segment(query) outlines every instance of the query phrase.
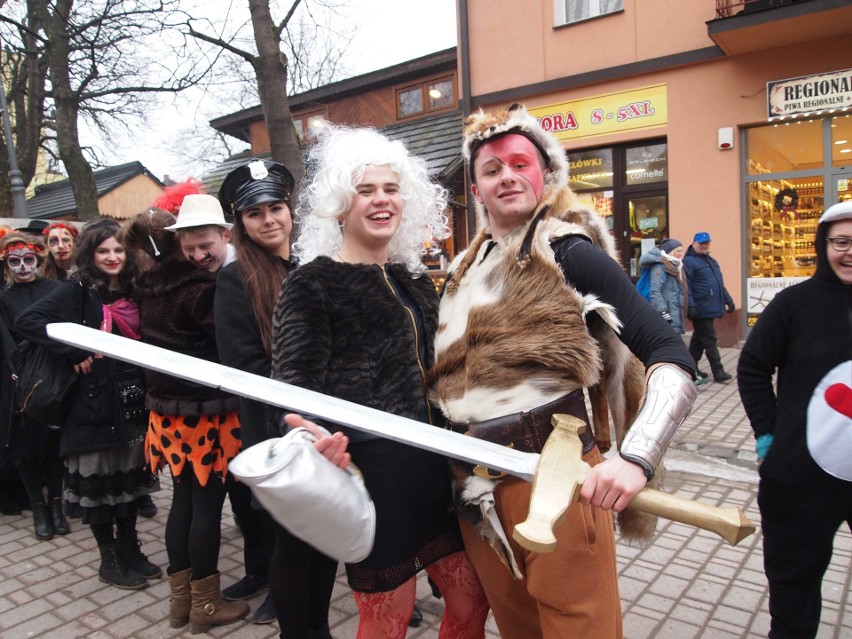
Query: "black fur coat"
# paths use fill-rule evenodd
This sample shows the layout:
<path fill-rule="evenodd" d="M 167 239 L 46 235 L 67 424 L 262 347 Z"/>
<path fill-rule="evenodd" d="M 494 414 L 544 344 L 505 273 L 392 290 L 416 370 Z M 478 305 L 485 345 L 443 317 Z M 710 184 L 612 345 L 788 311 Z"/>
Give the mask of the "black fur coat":
<path fill-rule="evenodd" d="M 321 257 L 293 271 L 285 282 L 274 316 L 272 378 L 395 414 L 423 420 L 428 419 L 424 374 L 433 359 L 433 339 L 437 325 L 438 296 L 431 278 L 426 274 L 413 279 L 405 268 L 397 263 L 385 267 L 339 263 L 325 257 Z M 419 334 L 415 330 L 411 314 L 401 302 L 394 286 L 419 310 Z M 352 441 L 364 441 L 368 436 L 344 429 Z"/>

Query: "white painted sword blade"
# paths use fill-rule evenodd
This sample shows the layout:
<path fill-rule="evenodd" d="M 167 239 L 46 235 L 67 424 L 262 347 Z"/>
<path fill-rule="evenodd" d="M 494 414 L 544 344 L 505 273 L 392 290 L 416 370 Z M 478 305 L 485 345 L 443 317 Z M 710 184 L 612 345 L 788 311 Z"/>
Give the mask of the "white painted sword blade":
<path fill-rule="evenodd" d="M 46 326 L 48 336 L 61 342 L 204 385 L 218 388 L 234 394 L 276 406 L 290 411 L 318 417 L 335 423 L 474 464 L 478 464 L 531 481 L 538 465 L 539 454 L 523 452 L 471 437 L 264 377 L 73 323 L 54 323 Z"/>

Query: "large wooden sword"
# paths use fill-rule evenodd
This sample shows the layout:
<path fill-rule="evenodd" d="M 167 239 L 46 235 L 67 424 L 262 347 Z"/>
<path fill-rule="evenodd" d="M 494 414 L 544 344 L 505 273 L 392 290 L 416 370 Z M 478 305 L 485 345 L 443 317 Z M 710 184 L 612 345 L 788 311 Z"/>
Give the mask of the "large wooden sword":
<path fill-rule="evenodd" d="M 560 522 L 585 474 L 575 427 L 573 432 L 558 420 L 542 454 L 526 453 L 316 392 L 74 323 L 56 323 L 47 325 L 47 334 L 52 338 L 67 344 L 251 399 L 355 429 L 512 475 L 535 483 L 529 522 L 539 522 L 517 526 L 515 538 L 528 549 L 543 552 L 551 551 L 556 544 L 551 529 Z M 714 532 L 733 546 L 755 531 L 755 527 L 739 508 L 723 509 L 646 488 L 631 502 L 630 507 Z M 569 469 L 567 476 L 561 469 Z"/>

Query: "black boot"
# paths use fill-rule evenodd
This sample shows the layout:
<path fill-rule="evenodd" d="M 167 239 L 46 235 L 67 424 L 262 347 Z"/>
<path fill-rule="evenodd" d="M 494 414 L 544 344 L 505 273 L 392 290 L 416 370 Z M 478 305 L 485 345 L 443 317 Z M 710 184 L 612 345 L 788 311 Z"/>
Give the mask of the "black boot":
<path fill-rule="evenodd" d="M 98 545 L 101 556 L 101 564 L 99 570 L 99 580 L 122 589 L 135 590 L 147 587 L 147 580 L 145 576 L 125 564 L 119 555 L 116 542 L 114 540 L 106 544 Z"/>
<path fill-rule="evenodd" d="M 153 518 L 157 513 L 157 507 L 150 494 L 137 498 L 136 502 L 139 515 L 146 518 Z"/>
<path fill-rule="evenodd" d="M 162 569 L 148 560 L 147 556 L 141 552 L 141 543 L 135 534 L 129 536 L 119 535 L 117 539 L 116 543 L 120 557 L 125 565 L 149 579 L 156 579 L 162 576 Z"/>
<path fill-rule="evenodd" d="M 35 534 L 38 539 L 43 540 L 49 540 L 53 538 L 55 533 L 53 525 L 48 514 L 47 508 L 43 501 L 40 501 L 32 504 L 32 508 Z"/>
<path fill-rule="evenodd" d="M 55 533 L 59 535 L 65 535 L 70 533 L 70 527 L 64 515 L 62 507 L 62 499 L 58 497 L 54 498 L 50 498 L 49 503 L 50 516 Z"/>

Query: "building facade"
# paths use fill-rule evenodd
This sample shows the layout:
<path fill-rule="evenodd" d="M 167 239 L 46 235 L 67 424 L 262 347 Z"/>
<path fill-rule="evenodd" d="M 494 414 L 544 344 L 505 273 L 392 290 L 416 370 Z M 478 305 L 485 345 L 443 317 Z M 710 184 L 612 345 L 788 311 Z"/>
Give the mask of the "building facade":
<path fill-rule="evenodd" d="M 708 231 L 712 238 L 712 255 L 720 262 L 727 286 L 739 309 L 719 322 L 720 344 L 733 345 L 742 337 L 777 290 L 813 273 L 813 233 L 819 213 L 832 203 L 852 197 L 852 3 L 844 0 L 549 0 L 458 0 L 459 78 L 462 112 L 521 102 L 561 139 L 570 159 L 572 188 L 605 216 L 619 246 L 625 270 L 637 278 L 640 253 L 665 237 L 674 237 L 688 245 L 696 231 Z"/>

